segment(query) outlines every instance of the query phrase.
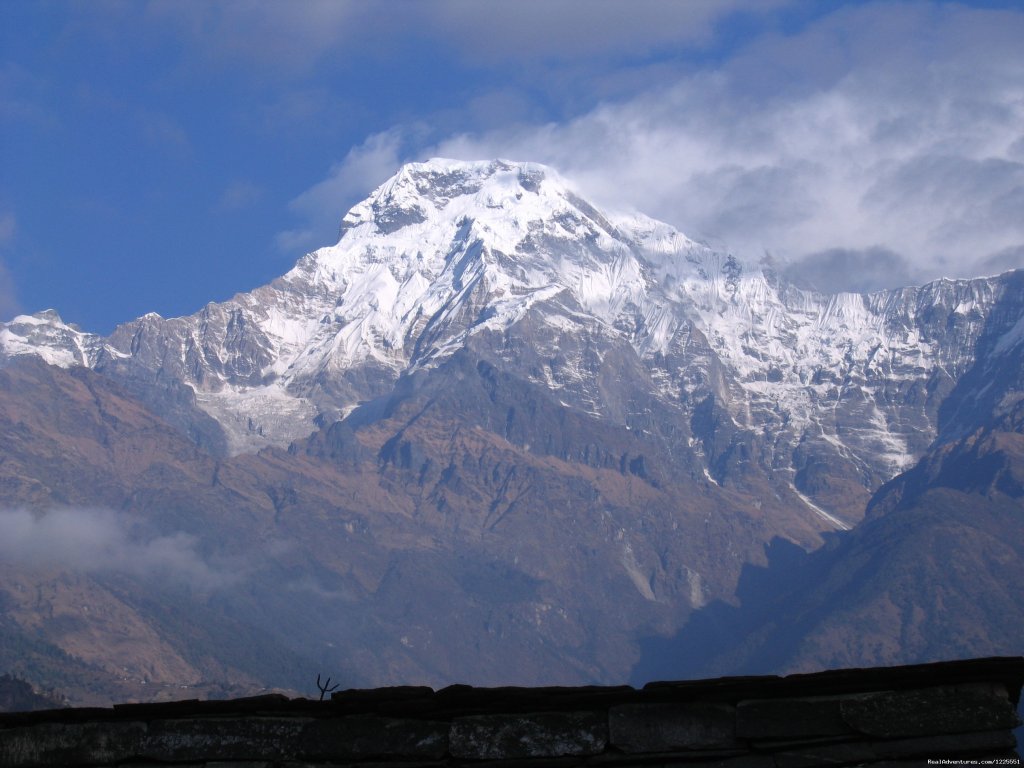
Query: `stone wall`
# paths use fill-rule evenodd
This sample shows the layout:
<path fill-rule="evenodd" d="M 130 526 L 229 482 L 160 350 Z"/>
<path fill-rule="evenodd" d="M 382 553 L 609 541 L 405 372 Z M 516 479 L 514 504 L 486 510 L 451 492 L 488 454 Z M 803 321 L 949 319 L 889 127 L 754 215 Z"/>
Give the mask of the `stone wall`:
<path fill-rule="evenodd" d="M 515 766 L 545 768 L 581 766 L 727 766 L 735 768 L 779 768 L 827 765 L 927 765 L 929 760 L 978 759 L 1017 763 L 1012 730 L 1019 723 L 1015 710 L 1024 677 L 1024 658 L 1004 658 L 778 677 L 727 678 L 703 681 L 654 683 L 644 687 L 514 688 L 481 689 L 456 685 L 438 691 L 415 687 L 344 691 L 323 702 L 272 695 L 240 700 L 119 705 L 109 709 L 70 709 L 0 715 L 0 765 L 10 768 L 49 766 L 188 766 L 198 768 L 295 766 Z"/>

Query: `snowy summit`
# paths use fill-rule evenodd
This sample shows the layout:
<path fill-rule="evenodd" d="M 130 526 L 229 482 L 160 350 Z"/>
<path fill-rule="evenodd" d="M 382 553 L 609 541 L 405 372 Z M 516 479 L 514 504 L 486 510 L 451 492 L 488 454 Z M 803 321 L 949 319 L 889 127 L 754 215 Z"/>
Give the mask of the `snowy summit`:
<path fill-rule="evenodd" d="M 790 473 L 793 449 L 804 440 L 825 441 L 837 455 L 871 477 L 890 477 L 910 464 L 936 433 L 934 413 L 906 419 L 892 403 L 892 392 L 961 371 L 967 366 L 986 311 L 998 296 L 996 280 L 940 281 L 919 289 L 825 296 L 787 285 L 771 268 L 693 241 L 670 226 L 638 214 L 602 213 L 552 169 L 529 162 L 432 160 L 406 165 L 342 218 L 339 242 L 303 256 L 292 270 L 270 284 L 181 318 L 164 319 L 153 313 L 123 325 L 104 339 L 72 329 L 53 314 L 17 318 L 0 330 L 0 350 L 8 357 L 32 353 L 60 366 L 84 365 L 126 376 L 178 380 L 194 391 L 196 404 L 224 430 L 229 454 L 284 445 L 388 392 L 398 378 L 436 366 L 468 344 L 486 345 L 512 363 L 508 334 L 529 325 L 534 360 L 516 372 L 556 393 L 565 406 L 623 424 L 629 417 L 609 405 L 604 350 L 620 345 L 645 369 L 653 395 L 684 412 L 711 397 L 736 428 L 772 433 L 773 465 Z M 566 353 L 569 339 L 588 338 L 593 358 Z M 709 457 L 709 479 L 717 474 Z"/>

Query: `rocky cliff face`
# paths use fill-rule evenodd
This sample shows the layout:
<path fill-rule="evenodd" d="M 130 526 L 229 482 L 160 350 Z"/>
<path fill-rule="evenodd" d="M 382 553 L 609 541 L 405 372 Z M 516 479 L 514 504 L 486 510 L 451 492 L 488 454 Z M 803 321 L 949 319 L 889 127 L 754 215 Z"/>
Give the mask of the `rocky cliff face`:
<path fill-rule="evenodd" d="M 1024 573 L 1024 403 L 1024 348 L 1020 343 L 1021 303 L 1016 291 L 1008 291 L 993 305 L 976 345 L 978 361 L 964 373 L 939 410 L 940 435 L 916 465 L 882 486 L 871 499 L 864 521 L 849 534 L 833 538 L 810 556 L 778 540 L 771 546 L 768 567 L 748 567 L 737 585 L 738 604 L 713 603 L 694 614 L 672 641 L 652 640 L 636 674 L 673 677 L 721 672 L 807 671 L 829 667 L 850 667 L 1020 652 L 1024 635 L 1024 598 L 1017 586 Z"/>

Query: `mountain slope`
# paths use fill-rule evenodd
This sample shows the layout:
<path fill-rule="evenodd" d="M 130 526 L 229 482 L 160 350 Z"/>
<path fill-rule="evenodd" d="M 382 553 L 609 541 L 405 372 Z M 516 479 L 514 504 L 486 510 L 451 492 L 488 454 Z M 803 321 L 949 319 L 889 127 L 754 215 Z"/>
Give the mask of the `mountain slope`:
<path fill-rule="evenodd" d="M 46 685 L 58 684 L 78 703 L 139 696 L 146 688 L 275 684 L 300 689 L 315 664 L 333 669 L 351 685 L 408 682 L 540 683 L 621 680 L 636 656 L 636 635 L 673 629 L 693 606 L 729 594 L 742 564 L 759 556 L 770 516 L 773 530 L 812 545 L 815 530 L 777 501 L 751 511 L 748 497 L 703 483 L 703 492 L 659 462 L 649 437 L 624 427 L 613 433 L 465 352 L 405 383 L 374 417 L 359 411 L 290 448 L 218 460 L 205 455 L 109 379 L 83 368 L 64 370 L 25 358 L 0 371 L 0 429 L 5 445 L 0 475 L 7 510 L 0 511 L 0 567 L 5 572 L 0 611 L 10 669 Z M 544 453 L 528 451 L 521 439 L 547 441 Z M 493 429 L 499 419 L 508 437 Z"/>
<path fill-rule="evenodd" d="M 230 543 L 245 527 L 222 512 L 231 509 L 231 496 L 215 488 L 216 463 L 110 379 L 83 368 L 60 369 L 27 357 L 0 370 L 0 483 L 4 499 L 0 514 L 0 666 L 46 687 L 59 689 L 78 705 L 141 697 L 181 697 L 182 688 L 195 688 L 204 695 L 292 683 L 296 670 L 309 668 L 308 660 L 254 631 L 253 624 L 212 607 L 234 591 L 237 572 L 252 541 Z"/>
<path fill-rule="evenodd" d="M 715 604 L 695 614 L 673 641 L 650 640 L 635 675 L 710 674 L 721 672 L 775 672 L 919 662 L 984 655 L 1017 655 L 1024 649 L 1024 599 L 1017 585 L 1024 576 L 1024 379 L 1024 351 L 1017 322 L 1007 332 L 1004 318 L 1020 318 L 1020 302 L 1013 294 L 996 305 L 978 344 L 984 353 L 951 394 L 942 410 L 945 439 L 939 439 L 917 465 L 880 488 L 869 505 L 866 520 L 847 536 L 833 541 L 812 555 L 779 556 L 767 569 L 749 569 L 739 583 L 740 607 Z"/>

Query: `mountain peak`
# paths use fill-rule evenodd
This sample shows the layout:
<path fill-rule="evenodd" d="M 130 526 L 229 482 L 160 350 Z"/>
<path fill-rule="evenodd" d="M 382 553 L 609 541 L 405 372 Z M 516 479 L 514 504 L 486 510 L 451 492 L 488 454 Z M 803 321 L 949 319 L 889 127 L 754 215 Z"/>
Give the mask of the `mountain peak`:
<path fill-rule="evenodd" d="M 310 285 L 330 302 L 332 321 L 346 328 L 346 356 L 368 354 L 390 365 L 406 366 L 418 334 L 429 319 L 433 328 L 464 310 L 478 319 L 485 316 L 494 323 L 521 316 L 537 300 L 569 289 L 586 307 L 593 301 L 603 306 L 644 293 L 636 259 L 620 264 L 632 248 L 631 239 L 580 197 L 553 170 L 532 162 L 433 160 L 407 164 L 346 215 L 338 244 L 307 255 L 286 278 L 305 290 Z M 490 324 L 466 316 L 457 337 Z"/>
<path fill-rule="evenodd" d="M 23 355 L 36 355 L 51 364 L 66 367 L 74 365 L 91 365 L 95 360 L 101 345 L 99 337 L 81 331 L 76 325 L 65 322 L 55 309 L 46 309 L 30 315 L 18 315 L 0 329 L 0 359 L 7 357 L 11 358 Z"/>
<path fill-rule="evenodd" d="M 393 177 L 379 188 L 371 197 L 382 191 L 391 193 L 395 190 L 414 190 L 416 194 L 432 202 L 438 207 L 444 207 L 451 198 L 476 194 L 485 189 L 492 194 L 502 191 L 539 193 L 542 184 L 556 187 L 558 191 L 566 190 L 569 184 L 552 169 L 539 163 L 510 161 L 502 159 L 467 161 L 442 158 L 433 158 L 423 162 L 414 162 L 403 165 Z"/>
<path fill-rule="evenodd" d="M 569 185 L 551 169 L 539 164 L 501 160 L 468 161 L 435 158 L 422 162 L 409 163 L 401 167 L 396 174 L 373 191 L 367 199 L 350 210 L 342 222 L 341 233 L 365 224 L 372 224 L 374 232 L 389 234 L 411 224 L 421 223 L 449 207 L 453 200 L 469 198 L 461 208 L 505 209 L 522 202 L 527 195 L 542 195 L 556 199 L 572 196 Z"/>

